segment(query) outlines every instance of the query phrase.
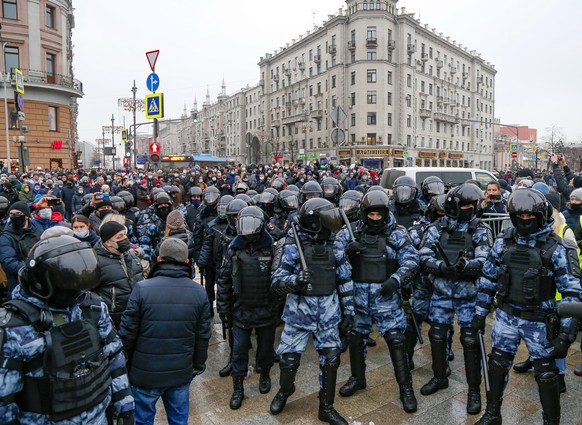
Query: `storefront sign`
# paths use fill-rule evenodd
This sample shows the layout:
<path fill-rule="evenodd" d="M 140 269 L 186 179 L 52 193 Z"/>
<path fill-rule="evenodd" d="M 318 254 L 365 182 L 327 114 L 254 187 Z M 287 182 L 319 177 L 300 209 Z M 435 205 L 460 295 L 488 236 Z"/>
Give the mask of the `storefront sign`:
<path fill-rule="evenodd" d="M 447 153 L 445 152 L 440 152 L 439 154 L 439 158 L 442 159 L 446 159 L 447 157 Z"/>
<path fill-rule="evenodd" d="M 464 154 L 462 153 L 449 153 L 449 159 L 462 159 L 464 158 Z"/>
<path fill-rule="evenodd" d="M 436 152 L 420 151 L 419 153 L 419 157 L 422 158 L 438 158 L 438 153 Z"/>

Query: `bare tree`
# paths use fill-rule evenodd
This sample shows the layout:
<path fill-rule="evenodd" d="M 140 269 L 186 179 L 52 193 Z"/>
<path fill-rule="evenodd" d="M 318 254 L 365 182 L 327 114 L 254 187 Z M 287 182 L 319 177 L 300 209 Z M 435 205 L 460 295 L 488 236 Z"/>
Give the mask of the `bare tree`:
<path fill-rule="evenodd" d="M 545 135 L 541 139 L 544 143 L 546 147 L 550 152 L 555 153 L 559 153 L 563 151 L 565 144 L 566 140 L 566 136 L 564 134 L 562 128 L 555 123 L 545 129 Z"/>

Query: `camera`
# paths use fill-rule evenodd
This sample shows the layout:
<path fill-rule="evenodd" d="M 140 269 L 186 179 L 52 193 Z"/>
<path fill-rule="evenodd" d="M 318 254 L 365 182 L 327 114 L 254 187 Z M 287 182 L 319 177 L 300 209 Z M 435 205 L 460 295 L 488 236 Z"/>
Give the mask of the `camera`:
<path fill-rule="evenodd" d="M 60 198 L 51 198 L 47 200 L 48 206 L 57 206 L 61 205 L 62 202 Z"/>

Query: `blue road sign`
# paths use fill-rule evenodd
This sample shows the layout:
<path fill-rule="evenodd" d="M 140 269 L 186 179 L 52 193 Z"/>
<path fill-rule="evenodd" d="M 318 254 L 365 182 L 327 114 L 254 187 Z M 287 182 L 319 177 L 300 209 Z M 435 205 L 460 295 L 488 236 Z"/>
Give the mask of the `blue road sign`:
<path fill-rule="evenodd" d="M 146 109 L 145 111 L 146 115 L 146 119 L 164 118 L 163 107 L 163 93 L 155 93 L 153 94 L 149 94 L 145 96 L 146 105 Z"/>
<path fill-rule="evenodd" d="M 21 93 L 17 93 L 17 102 L 19 110 L 23 110 L 24 106 L 24 98 L 22 94 Z"/>
<path fill-rule="evenodd" d="M 154 93 L 156 92 L 158 88 L 160 83 L 160 79 L 156 73 L 152 73 L 147 77 L 146 81 L 146 85 L 149 91 L 150 91 Z"/>
<path fill-rule="evenodd" d="M 140 165 L 146 164 L 148 161 L 148 156 L 146 155 L 138 155 L 136 159 L 136 163 Z"/>

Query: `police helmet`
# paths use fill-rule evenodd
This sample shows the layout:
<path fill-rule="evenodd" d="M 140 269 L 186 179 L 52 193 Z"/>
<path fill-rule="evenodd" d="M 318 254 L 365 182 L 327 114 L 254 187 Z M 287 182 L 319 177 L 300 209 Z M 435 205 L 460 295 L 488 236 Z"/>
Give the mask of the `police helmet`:
<path fill-rule="evenodd" d="M 170 194 L 171 186 L 169 185 L 164 185 L 162 188 L 163 190 L 169 194 Z"/>
<path fill-rule="evenodd" d="M 435 176 L 430 176 L 425 178 L 421 185 L 421 190 L 423 195 L 426 200 L 430 199 L 435 196 L 441 195 L 445 193 L 445 187 L 443 181 L 439 177 Z"/>
<path fill-rule="evenodd" d="M 237 234 L 241 236 L 248 236 L 261 233 L 265 224 L 265 214 L 261 209 L 255 206 L 247 206 L 240 211 L 237 216 L 236 225 Z"/>
<path fill-rule="evenodd" d="M 338 180 L 333 177 L 325 177 L 322 181 L 323 197 L 331 201 L 332 203 L 336 203 L 338 199 L 341 194 L 342 190 Z"/>
<path fill-rule="evenodd" d="M 250 206 L 246 202 L 240 199 L 232 199 L 227 206 L 226 212 L 226 216 L 228 224 L 233 230 L 236 225 L 236 219 L 239 212 L 244 208 Z"/>
<path fill-rule="evenodd" d="M 122 198 L 125 203 L 126 207 L 126 209 L 128 209 L 134 206 L 134 196 L 128 191 L 121 191 L 116 195 Z"/>
<path fill-rule="evenodd" d="M 446 194 L 442 194 L 437 196 L 433 196 L 430 201 L 427 210 L 427 216 L 431 222 L 432 222 L 443 216 L 445 211 L 445 203 L 447 195 Z"/>
<path fill-rule="evenodd" d="M 85 205 L 91 202 L 93 198 L 93 193 L 88 193 L 84 195 L 82 199 L 82 204 Z"/>
<path fill-rule="evenodd" d="M 383 191 L 368 191 L 362 198 L 360 207 L 362 215 L 363 220 L 366 221 L 368 213 L 373 212 L 378 212 L 382 214 L 384 222 L 388 222 L 389 218 L 389 199 L 387 194 Z"/>
<path fill-rule="evenodd" d="M 535 216 L 537 220 L 537 228 L 538 230 L 544 227 L 551 214 L 551 206 L 542 193 L 534 189 L 528 188 L 524 188 L 515 191 L 511 194 L 508 200 L 508 210 L 511 221 L 516 228 L 517 226 L 517 215 L 522 214 L 530 214 Z"/>
<path fill-rule="evenodd" d="M 393 192 L 394 202 L 402 204 L 407 204 L 413 202 L 416 198 L 418 193 L 418 189 L 415 181 L 412 177 L 408 176 L 400 176 L 394 181 L 393 188 Z"/>
<path fill-rule="evenodd" d="M 382 192 L 386 193 L 386 190 L 380 186 L 378 185 L 372 185 L 368 190 L 368 192 L 373 191 L 384 191 Z"/>
<path fill-rule="evenodd" d="M 203 192 L 201 188 L 198 186 L 194 186 L 189 189 L 189 195 L 190 197 L 197 196 L 202 197 Z"/>
<path fill-rule="evenodd" d="M 482 201 L 484 197 L 482 190 L 472 183 L 463 183 L 449 191 L 445 200 L 445 212 L 447 216 L 454 218 L 458 218 L 460 214 L 461 209 L 460 206 L 470 204 L 473 206 L 473 214 L 476 214 L 478 203 Z"/>
<path fill-rule="evenodd" d="M 228 204 L 234 199 L 234 197 L 230 195 L 223 195 L 219 200 L 217 206 L 217 213 L 218 217 L 222 218 L 226 218 L 226 212 Z"/>
<path fill-rule="evenodd" d="M 100 283 L 100 269 L 97 255 L 89 243 L 80 241 L 72 236 L 63 235 L 48 238 L 40 241 L 32 247 L 23 268 L 19 272 L 19 281 L 25 291 L 41 300 L 50 300 L 58 289 L 73 291 L 80 291 L 96 288 Z"/>
<path fill-rule="evenodd" d="M 209 186 L 204 192 L 204 203 L 209 206 L 211 207 L 215 206 L 220 198 L 220 193 L 219 189 L 214 186 Z"/>
<path fill-rule="evenodd" d="M 294 192 L 298 198 L 299 200 L 300 194 L 300 190 L 297 185 L 292 184 L 290 185 L 288 185 L 286 189 L 287 190 Z"/>
<path fill-rule="evenodd" d="M 289 190 L 285 189 L 279 193 L 279 203 L 282 209 L 288 211 L 292 211 L 297 209 L 299 205 L 298 199 L 297 195 L 293 192 Z"/>
<path fill-rule="evenodd" d="M 276 190 L 272 188 L 268 188 L 263 191 L 260 196 L 259 201 L 259 205 L 263 210 L 267 210 L 272 211 L 279 194 Z"/>
<path fill-rule="evenodd" d="M 126 204 L 124 200 L 119 196 L 110 196 L 110 201 L 112 205 L 112 209 L 116 210 L 117 212 L 121 214 L 125 214 L 126 208 Z"/>
<path fill-rule="evenodd" d="M 284 180 L 280 178 L 276 178 L 273 182 L 271 186 L 271 187 L 279 192 L 281 192 L 284 188 L 284 184 L 285 186 Z"/>
<path fill-rule="evenodd" d="M 154 199 L 158 193 L 166 193 L 163 188 L 159 187 L 156 187 L 151 190 L 151 195 Z"/>
<path fill-rule="evenodd" d="M 333 231 L 337 231 L 341 229 L 344 223 L 338 208 L 333 205 L 330 201 L 322 198 L 313 198 L 307 200 L 300 208 L 298 216 L 298 223 L 301 228 L 307 232 L 314 233 L 320 233 L 324 228 Z"/>
<path fill-rule="evenodd" d="M 244 182 L 240 182 L 235 185 L 235 190 L 236 194 L 245 193 L 248 191 L 248 185 Z"/>
<path fill-rule="evenodd" d="M 300 191 L 301 195 L 300 197 L 303 203 L 310 199 L 317 198 L 322 198 L 323 194 L 323 191 L 320 185 L 315 180 L 310 180 L 303 185 Z"/>
<path fill-rule="evenodd" d="M 257 193 L 253 196 L 251 196 L 251 203 L 248 204 L 250 205 L 258 205 L 260 202 L 261 196 L 262 195 Z"/>
<path fill-rule="evenodd" d="M 171 206 L 172 206 L 172 201 L 169 195 L 164 191 L 162 191 L 155 194 L 153 200 L 154 198 L 154 205 L 157 207 L 162 204 L 167 204 Z"/>
<path fill-rule="evenodd" d="M 253 197 L 259 193 L 255 190 L 251 189 L 246 192 L 247 195 L 252 198 Z"/>
<path fill-rule="evenodd" d="M 0 217 L 5 217 L 9 210 L 10 203 L 8 199 L 3 196 L 0 196 Z"/>
<path fill-rule="evenodd" d="M 349 190 L 344 192 L 340 198 L 339 204 L 339 208 L 344 211 L 347 217 L 351 219 L 354 219 L 358 211 L 362 197 L 362 193 L 358 191 L 353 190 Z"/>
<path fill-rule="evenodd" d="M 178 186 L 174 185 L 171 185 L 168 190 L 165 191 L 170 194 L 171 197 L 175 197 L 176 195 L 180 193 L 180 189 Z"/>
<path fill-rule="evenodd" d="M 248 205 L 252 205 L 253 201 L 254 202 L 247 194 L 243 193 L 238 193 L 240 194 L 235 195 L 234 199 L 239 199 L 245 201 Z"/>

